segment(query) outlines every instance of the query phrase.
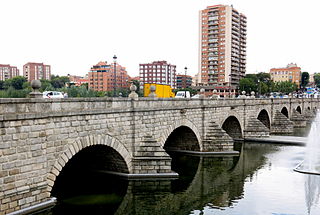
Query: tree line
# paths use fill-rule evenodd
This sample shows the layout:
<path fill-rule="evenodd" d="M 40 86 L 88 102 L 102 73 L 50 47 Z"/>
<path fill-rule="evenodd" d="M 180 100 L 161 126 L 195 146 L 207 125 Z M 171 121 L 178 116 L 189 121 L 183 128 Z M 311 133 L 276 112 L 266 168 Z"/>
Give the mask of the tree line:
<path fill-rule="evenodd" d="M 107 92 L 99 91 L 95 91 L 88 88 L 88 84 L 84 84 L 80 86 L 76 86 L 72 84 L 67 76 L 52 75 L 50 80 L 43 80 L 45 79 L 40 80 L 41 84 L 40 92 L 49 91 L 59 91 L 68 94 L 68 97 L 102 97 L 107 96 L 111 97 L 115 94 L 113 91 Z M 4 81 L 0 81 L 0 98 L 24 98 L 28 97 L 32 89 L 30 84 L 25 77 L 21 76 L 15 77 Z M 116 97 L 127 97 L 130 92 L 129 88 L 116 88 Z M 139 90 L 139 81 L 132 81 L 137 87 Z M 143 93 L 138 91 L 139 96 L 143 96 Z"/>
<path fill-rule="evenodd" d="M 253 91 L 261 95 L 264 95 L 269 94 L 272 92 L 279 92 L 285 94 L 291 93 L 299 90 L 302 91 L 308 86 L 310 77 L 308 72 L 302 72 L 301 76 L 300 85 L 300 89 L 298 89 L 298 86 L 294 83 L 288 81 L 280 82 L 274 82 L 272 81 L 269 73 L 247 74 L 244 79 L 243 77 L 240 81 L 239 87 L 240 91 L 245 91 L 249 94 L 252 90 Z M 316 73 L 314 76 L 315 82 L 315 86 L 319 88 L 320 88 L 320 74 Z"/>

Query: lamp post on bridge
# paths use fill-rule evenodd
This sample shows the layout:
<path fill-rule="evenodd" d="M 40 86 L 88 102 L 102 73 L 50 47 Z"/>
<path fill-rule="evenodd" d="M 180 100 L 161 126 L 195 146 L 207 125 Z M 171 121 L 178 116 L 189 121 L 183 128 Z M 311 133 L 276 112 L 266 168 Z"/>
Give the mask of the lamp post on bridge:
<path fill-rule="evenodd" d="M 114 97 L 116 97 L 116 64 L 117 56 L 115 55 L 113 56 L 114 68 Z"/>
<path fill-rule="evenodd" d="M 260 98 L 261 94 L 261 86 L 259 78 L 258 80 L 258 98 Z"/>
<path fill-rule="evenodd" d="M 231 75 L 233 74 L 229 74 L 229 98 L 231 98 Z"/>
<path fill-rule="evenodd" d="M 186 91 L 187 85 L 187 67 L 183 68 L 185 69 L 185 98 L 187 98 L 186 93 L 187 95 L 187 89 Z"/>

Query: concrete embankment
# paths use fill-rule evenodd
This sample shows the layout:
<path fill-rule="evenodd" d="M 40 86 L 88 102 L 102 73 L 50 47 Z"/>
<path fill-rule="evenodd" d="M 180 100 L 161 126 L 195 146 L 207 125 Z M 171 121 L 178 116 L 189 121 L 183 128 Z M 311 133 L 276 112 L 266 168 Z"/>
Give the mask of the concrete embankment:
<path fill-rule="evenodd" d="M 271 135 L 270 137 L 258 138 L 246 138 L 245 141 L 248 142 L 253 142 L 266 143 L 279 144 L 290 145 L 294 145 L 305 146 L 307 142 L 307 137 L 288 136 L 273 136 Z"/>

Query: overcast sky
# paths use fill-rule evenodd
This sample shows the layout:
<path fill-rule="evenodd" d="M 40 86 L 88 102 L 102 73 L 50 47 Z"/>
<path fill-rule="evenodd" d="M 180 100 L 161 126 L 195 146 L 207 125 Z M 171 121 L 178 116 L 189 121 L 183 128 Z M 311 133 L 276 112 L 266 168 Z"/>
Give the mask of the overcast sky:
<path fill-rule="evenodd" d="M 0 21 L 1 25 L 0 36 L 0 64 L 10 64 L 18 67 L 22 74 L 22 66 L 28 62 L 41 62 L 51 65 L 53 74 L 64 75 L 68 74 L 79 75 L 85 75 L 89 70 L 91 66 L 101 61 L 112 62 L 112 58 L 115 53 L 121 65 L 126 67 L 130 76 L 138 76 L 138 63 L 147 63 L 158 60 L 164 60 L 176 65 L 178 73 L 183 73 L 183 67 L 188 66 L 188 74 L 193 75 L 197 73 L 198 63 L 198 17 L 199 11 L 209 5 L 222 4 L 233 4 L 234 8 L 247 16 L 248 23 L 247 32 L 247 73 L 268 72 L 271 67 L 283 67 L 292 62 L 297 63 L 303 70 L 310 73 L 319 72 L 320 32 L 319 27 L 320 15 L 320 0 L 236 0 L 232 1 L 228 0 L 215 1 L 211 0 L 68 0 L 0 0 Z"/>

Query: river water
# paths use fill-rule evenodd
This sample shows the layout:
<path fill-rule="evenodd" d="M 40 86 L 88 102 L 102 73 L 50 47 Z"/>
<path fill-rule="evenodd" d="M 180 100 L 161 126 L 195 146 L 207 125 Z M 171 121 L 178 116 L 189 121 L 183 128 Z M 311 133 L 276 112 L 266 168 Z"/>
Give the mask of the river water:
<path fill-rule="evenodd" d="M 58 191 L 58 204 L 52 209 L 42 214 L 129 214 L 135 215 L 146 214 L 184 214 L 229 215 L 304 215 L 309 214 L 320 215 L 320 176 L 306 175 L 294 172 L 293 168 L 303 160 L 305 147 L 252 143 L 236 144 L 241 153 L 239 157 L 198 157 L 174 154 L 172 166 L 173 170 L 179 173 L 179 179 L 171 181 L 127 181 L 96 172 L 84 173 L 80 171 L 69 174 L 66 178 Z"/>

